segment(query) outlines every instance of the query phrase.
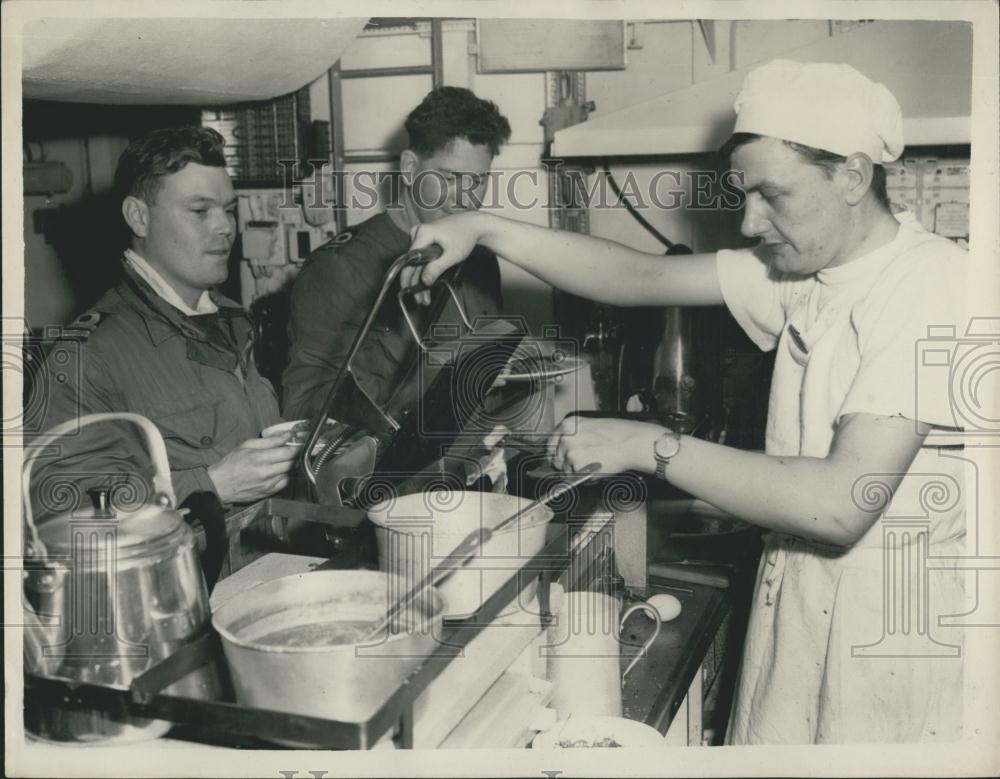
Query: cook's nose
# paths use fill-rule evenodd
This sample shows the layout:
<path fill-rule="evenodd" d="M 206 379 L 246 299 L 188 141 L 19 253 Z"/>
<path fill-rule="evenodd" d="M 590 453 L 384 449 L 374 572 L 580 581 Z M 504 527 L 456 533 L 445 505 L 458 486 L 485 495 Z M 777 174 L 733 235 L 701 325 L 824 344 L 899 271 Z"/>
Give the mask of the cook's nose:
<path fill-rule="evenodd" d="M 764 207 L 761 196 L 756 193 L 748 193 L 745 200 L 743 218 L 741 224 L 741 233 L 749 239 L 763 235 L 769 227 L 769 223 L 764 213 Z"/>

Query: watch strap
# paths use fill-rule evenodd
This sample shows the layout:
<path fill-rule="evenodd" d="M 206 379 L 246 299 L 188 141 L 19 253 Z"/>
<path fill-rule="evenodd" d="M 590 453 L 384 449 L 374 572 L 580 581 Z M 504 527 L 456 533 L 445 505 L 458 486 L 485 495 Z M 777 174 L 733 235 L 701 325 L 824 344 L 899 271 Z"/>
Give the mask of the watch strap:
<path fill-rule="evenodd" d="M 666 467 L 679 450 L 680 442 L 680 435 L 675 431 L 668 430 L 654 442 L 654 456 L 656 463 L 655 476 L 660 479 L 666 480 Z M 658 445 L 662 439 L 668 437 L 674 441 L 675 445 L 674 451 L 668 456 L 661 455 L 658 450 Z"/>

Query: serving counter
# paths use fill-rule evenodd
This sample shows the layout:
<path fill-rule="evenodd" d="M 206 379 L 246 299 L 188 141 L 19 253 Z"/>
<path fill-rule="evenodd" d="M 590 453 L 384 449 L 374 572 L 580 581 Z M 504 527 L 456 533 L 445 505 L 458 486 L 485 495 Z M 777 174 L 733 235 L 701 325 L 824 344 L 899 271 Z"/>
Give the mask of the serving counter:
<path fill-rule="evenodd" d="M 554 723 L 554 712 L 547 706 L 553 693 L 543 649 L 553 617 L 550 600 L 555 592 L 594 589 L 617 579 L 616 554 L 628 556 L 620 541 L 636 536 L 625 527 L 635 520 L 634 514 L 608 512 L 592 488 L 591 501 L 579 504 L 572 517 L 556 515 L 543 550 L 520 569 L 471 619 L 446 622 L 437 648 L 366 723 L 335 722 L 310 716 L 308 709 L 294 714 L 249 708 L 236 703 L 230 690 L 212 701 L 169 694 L 169 685 L 207 664 L 225 665 L 217 636 L 209 633 L 145 672 L 124 689 L 26 674 L 26 699 L 31 705 L 100 710 L 173 722 L 168 739 L 239 748 L 273 748 L 276 741 L 329 749 L 493 747 L 514 748 L 527 746 L 537 732 Z M 729 608 L 729 591 L 724 587 L 653 575 L 645 588 L 630 586 L 623 592 L 626 604 L 657 592 L 670 592 L 683 603 L 680 617 L 664 624 L 658 637 L 628 677 L 621 694 L 624 716 L 650 724 L 668 737 L 667 743 L 701 744 L 701 696 L 716 676 L 712 654 L 716 636 Z M 327 558 L 268 553 L 218 582 L 212 596 L 213 607 L 260 581 L 295 572 L 330 567 Z M 634 618 L 621 638 L 621 668 L 632 659 L 652 629 L 652 621 Z M 258 510 L 252 522 L 279 522 L 284 507 L 278 502 Z M 350 518 L 334 510 L 327 518 L 332 525 Z"/>

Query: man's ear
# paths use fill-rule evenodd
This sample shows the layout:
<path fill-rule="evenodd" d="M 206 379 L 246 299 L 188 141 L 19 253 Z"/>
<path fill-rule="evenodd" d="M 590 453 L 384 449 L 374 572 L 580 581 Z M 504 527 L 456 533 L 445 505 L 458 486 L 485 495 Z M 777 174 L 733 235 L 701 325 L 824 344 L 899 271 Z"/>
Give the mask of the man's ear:
<path fill-rule="evenodd" d="M 400 155 L 400 171 L 403 181 L 407 186 L 411 186 L 419 167 L 420 158 L 415 152 L 409 149 L 404 149 Z"/>
<path fill-rule="evenodd" d="M 858 153 L 848 157 L 842 169 L 846 178 L 845 201 L 852 206 L 857 205 L 871 188 L 874 172 L 874 165 L 867 155 Z"/>
<path fill-rule="evenodd" d="M 133 196 L 128 196 L 123 200 L 122 207 L 122 212 L 124 220 L 134 235 L 140 238 L 144 238 L 147 236 L 149 223 L 149 211 L 147 203 L 140 198 Z"/>

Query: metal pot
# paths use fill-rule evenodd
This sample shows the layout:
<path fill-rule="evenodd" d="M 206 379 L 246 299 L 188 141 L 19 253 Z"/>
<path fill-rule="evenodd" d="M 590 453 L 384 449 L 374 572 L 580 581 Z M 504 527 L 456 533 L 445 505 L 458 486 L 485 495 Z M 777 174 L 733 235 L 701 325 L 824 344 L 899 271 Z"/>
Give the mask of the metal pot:
<path fill-rule="evenodd" d="M 369 509 L 368 514 L 375 526 L 381 569 L 415 583 L 428 574 L 433 567 L 449 556 L 470 532 L 478 528 L 493 528 L 529 503 L 526 499 L 506 494 L 443 490 L 435 492 L 418 493 L 385 501 Z M 467 564 L 453 572 L 439 587 L 447 605 L 445 616 L 449 618 L 464 618 L 474 613 L 508 580 L 543 548 L 548 524 L 554 513 L 544 505 L 538 505 L 515 523 L 495 533 Z M 527 598 L 535 594 L 529 590 Z"/>
<path fill-rule="evenodd" d="M 395 603 L 406 590 L 404 581 L 381 572 L 361 570 L 333 570 L 294 574 L 258 584 L 223 603 L 214 613 L 211 622 L 220 635 L 239 703 L 265 709 L 305 714 L 348 722 L 363 722 L 369 719 L 434 649 L 441 635 L 443 600 L 435 590 L 427 590 L 399 624 L 370 637 L 371 629 L 385 615 L 389 604 Z"/>
<path fill-rule="evenodd" d="M 157 427 L 140 415 L 122 413 L 88 415 L 55 427 L 26 450 L 22 486 L 28 535 L 23 597 L 26 615 L 25 666 L 34 673 L 76 681 L 127 687 L 132 679 L 207 629 L 209 613 L 207 588 L 196 556 L 194 536 L 175 505 L 165 447 Z M 104 421 L 129 421 L 141 427 L 155 468 L 152 501 L 132 511 L 113 510 L 106 491 L 95 491 L 95 505 L 35 526 L 28 496 L 32 466 L 38 455 L 64 434 L 75 432 L 81 427 Z M 108 715 L 100 712 L 43 708 L 26 702 L 25 728 L 42 738 L 57 741 L 85 742 L 138 740 L 158 737 L 171 727 L 169 722 Z M 205 698 L 217 696 L 219 683 L 212 667 L 198 670 L 166 689 L 167 693 Z"/>

